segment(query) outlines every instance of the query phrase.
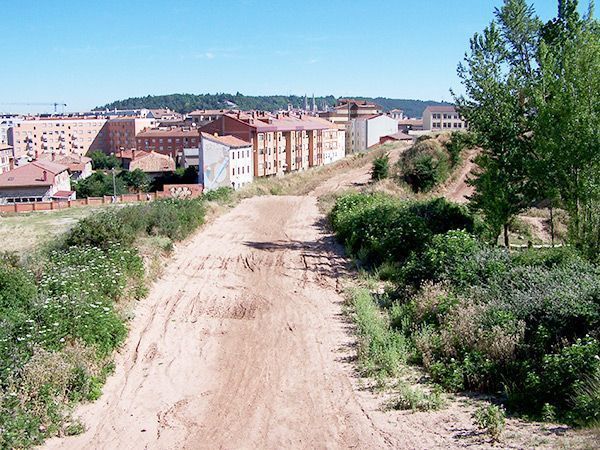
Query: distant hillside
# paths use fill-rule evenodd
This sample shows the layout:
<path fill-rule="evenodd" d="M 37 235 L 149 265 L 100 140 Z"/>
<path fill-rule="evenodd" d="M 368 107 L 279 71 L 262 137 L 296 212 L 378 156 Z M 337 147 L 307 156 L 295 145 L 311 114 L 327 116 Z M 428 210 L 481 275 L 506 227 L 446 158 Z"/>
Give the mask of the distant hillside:
<path fill-rule="evenodd" d="M 304 106 L 304 96 L 282 96 L 278 95 L 268 96 L 246 96 L 238 92 L 234 95 L 225 93 L 209 94 L 175 94 L 138 97 L 120 100 L 95 108 L 95 110 L 114 109 L 167 108 L 183 113 L 187 113 L 197 109 L 217 109 L 232 108 L 232 103 L 242 110 L 260 110 L 273 111 L 287 108 L 289 102 L 293 107 L 300 108 Z M 421 117 L 424 109 L 429 105 L 437 105 L 441 102 L 402 99 L 355 97 L 359 99 L 373 101 L 381 106 L 387 111 L 393 109 L 401 109 L 410 117 Z M 316 101 L 319 108 L 324 103 L 329 106 L 335 105 L 336 99 L 333 95 L 324 97 L 316 97 Z M 309 103 L 313 102 L 311 97 Z"/>

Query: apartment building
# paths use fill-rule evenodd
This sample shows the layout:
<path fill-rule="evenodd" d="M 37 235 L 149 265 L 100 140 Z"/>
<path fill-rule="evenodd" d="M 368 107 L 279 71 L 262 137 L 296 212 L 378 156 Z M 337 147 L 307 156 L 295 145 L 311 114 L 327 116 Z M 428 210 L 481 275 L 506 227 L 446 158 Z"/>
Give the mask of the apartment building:
<path fill-rule="evenodd" d="M 386 114 L 390 117 L 397 120 L 402 120 L 405 118 L 404 111 L 400 109 L 394 109 L 392 110 L 391 110 Z"/>
<path fill-rule="evenodd" d="M 157 127 L 160 120 L 151 118 L 129 117 L 120 117 L 116 118 L 111 118 L 107 123 L 107 128 L 106 135 L 107 143 L 105 151 L 109 153 L 116 153 L 121 150 L 125 150 L 133 148 L 137 146 L 136 136 L 145 129 L 153 128 Z"/>
<path fill-rule="evenodd" d="M 177 127 L 173 127 L 168 129 L 148 129 L 137 134 L 135 147 L 139 150 L 148 152 L 153 151 L 164 154 L 169 155 L 175 159 L 182 157 L 185 149 L 198 148 L 199 142 L 199 132 L 195 129 Z"/>
<path fill-rule="evenodd" d="M 13 148 L 4 144 L 0 143 L 0 174 L 7 172 L 14 167 Z"/>
<path fill-rule="evenodd" d="M 203 185 L 205 190 L 212 190 L 222 187 L 230 187 L 237 189 L 253 181 L 253 153 L 252 143 L 230 135 L 222 136 L 215 134 L 201 133 L 199 148 L 199 183 Z"/>
<path fill-rule="evenodd" d="M 369 117 L 354 119 L 349 122 L 346 128 L 348 132 L 350 141 L 346 143 L 347 152 L 356 153 L 365 151 L 369 148 L 380 143 L 380 139 L 385 136 L 397 133 L 398 129 L 398 121 L 382 114 L 378 114 Z"/>
<path fill-rule="evenodd" d="M 466 129 L 466 123 L 460 116 L 454 106 L 441 105 L 439 106 L 428 106 L 423 113 L 423 129 L 433 131 L 456 131 Z"/>
<path fill-rule="evenodd" d="M 14 151 L 15 160 L 28 160 L 37 159 L 44 154 L 75 155 L 84 155 L 91 150 L 101 150 L 105 148 L 107 136 L 105 129 L 107 118 L 93 116 L 91 117 L 55 117 L 46 118 L 30 117 L 15 123 L 8 131 L 8 140 Z"/>
<path fill-rule="evenodd" d="M 383 108 L 376 104 L 365 101 L 352 99 L 339 99 L 336 106 L 332 110 L 320 113 L 319 112 L 319 117 L 326 119 L 337 124 L 346 124 L 353 119 L 356 119 L 368 117 L 383 113 Z"/>
<path fill-rule="evenodd" d="M 342 125 L 334 125 L 335 128 L 331 128 L 323 131 L 323 164 L 330 164 L 345 157 L 346 143 L 345 145 L 346 138 L 345 127 Z"/>
<path fill-rule="evenodd" d="M 329 121 L 316 117 L 303 115 L 299 116 L 282 113 L 274 115 L 262 112 L 254 112 L 249 114 L 239 112 L 235 114 L 226 114 L 201 128 L 201 131 L 209 134 L 230 135 L 252 143 L 253 147 L 253 173 L 255 177 L 276 175 L 326 164 L 324 142 L 329 143 L 328 159 L 332 159 L 332 150 L 336 151 L 344 142 L 343 131 Z M 336 135 L 335 144 L 332 136 Z"/>
<path fill-rule="evenodd" d="M 0 144 L 8 144 L 9 141 L 8 138 L 9 129 L 15 126 L 15 124 L 21 122 L 22 120 L 21 116 L 9 115 L 3 115 L 0 119 Z"/>

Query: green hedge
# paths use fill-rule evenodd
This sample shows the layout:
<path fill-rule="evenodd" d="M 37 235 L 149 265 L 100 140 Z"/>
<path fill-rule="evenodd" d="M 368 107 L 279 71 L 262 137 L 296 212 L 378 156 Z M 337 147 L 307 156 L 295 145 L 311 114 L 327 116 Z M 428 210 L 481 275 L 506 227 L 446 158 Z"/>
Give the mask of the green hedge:
<path fill-rule="evenodd" d="M 125 299 L 141 298 L 146 292 L 142 259 L 134 245 L 136 238 L 146 235 L 164 236 L 172 240 L 181 240 L 190 235 L 204 220 L 204 204 L 201 199 L 191 200 L 164 200 L 102 212 L 81 220 L 58 245 L 39 254 L 23 268 L 7 258 L 0 259 L 0 448 L 21 448 L 41 444 L 46 437 L 59 433 L 73 433 L 81 430 L 81 426 L 71 422 L 68 416 L 68 406 L 80 400 L 92 400 L 100 396 L 102 383 L 110 370 L 111 353 L 125 338 L 127 332 L 126 319 L 120 312 L 119 303 Z"/>

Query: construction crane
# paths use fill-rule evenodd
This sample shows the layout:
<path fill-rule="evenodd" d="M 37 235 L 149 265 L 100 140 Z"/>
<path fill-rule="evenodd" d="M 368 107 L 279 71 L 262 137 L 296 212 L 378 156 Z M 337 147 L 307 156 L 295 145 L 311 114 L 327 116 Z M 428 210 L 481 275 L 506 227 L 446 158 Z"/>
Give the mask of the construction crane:
<path fill-rule="evenodd" d="M 0 102 L 0 105 L 21 106 L 53 106 L 54 110 L 54 114 L 58 112 L 58 107 L 59 107 L 63 108 L 63 112 L 64 112 L 64 107 L 68 106 L 67 105 L 66 103 L 57 102 L 49 103 L 35 103 L 37 102 L 29 103 L 8 103 Z"/>

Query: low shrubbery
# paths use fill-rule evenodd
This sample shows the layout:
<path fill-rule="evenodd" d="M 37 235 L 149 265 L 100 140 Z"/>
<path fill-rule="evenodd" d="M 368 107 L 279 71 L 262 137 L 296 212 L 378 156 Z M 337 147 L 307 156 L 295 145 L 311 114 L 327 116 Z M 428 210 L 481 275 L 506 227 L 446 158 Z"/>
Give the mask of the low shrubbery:
<path fill-rule="evenodd" d="M 134 244 L 137 237 L 158 236 L 174 241 L 184 239 L 204 221 L 204 205 L 202 200 L 164 200 L 103 212 L 83 219 L 54 247 L 42 252 L 22 266 L 9 257 L 0 259 L 0 448 L 28 447 L 41 443 L 45 437 L 59 433 L 68 434 L 81 431 L 81 426 L 68 417 L 68 405 L 81 400 L 92 400 L 98 397 L 105 378 L 111 369 L 111 353 L 126 337 L 126 320 L 119 305 L 128 300 L 144 297 L 146 290 L 143 262 Z"/>
<path fill-rule="evenodd" d="M 476 229 L 475 220 L 465 208 L 440 198 L 432 200 L 405 202 L 383 194 L 349 194 L 339 198 L 330 214 L 330 219 L 339 239 L 345 244 L 351 254 L 367 264 L 376 265 L 384 262 L 401 263 L 415 251 L 422 249 L 433 236 L 454 229 L 465 229 L 471 231 Z"/>
<path fill-rule="evenodd" d="M 398 166 L 402 179 L 416 192 L 426 192 L 445 181 L 449 176 L 453 167 L 459 163 L 462 151 L 474 145 L 473 137 L 467 132 L 454 132 L 450 136 L 444 135 L 436 137 L 425 135 L 418 138 L 416 143 L 404 153 L 398 162 Z"/>
<path fill-rule="evenodd" d="M 374 159 L 373 161 L 371 174 L 372 180 L 378 181 L 387 178 L 389 175 L 390 164 L 389 159 L 389 154 L 385 154 L 381 156 Z"/>
<path fill-rule="evenodd" d="M 396 283 L 397 289 L 376 307 L 371 297 L 371 305 L 393 333 L 402 337 L 404 359 L 422 365 L 436 382 L 451 391 L 470 390 L 503 394 L 510 409 L 538 418 L 551 417 L 575 424 L 589 424 L 600 419 L 600 382 L 600 268 L 580 257 L 571 249 L 529 250 L 511 255 L 504 249 L 487 245 L 472 233 L 479 227 L 466 211 L 445 201 L 403 202 L 384 196 L 352 194 L 340 198 L 330 215 L 333 228 L 350 253 L 371 265 L 379 265 L 376 273 Z"/>

